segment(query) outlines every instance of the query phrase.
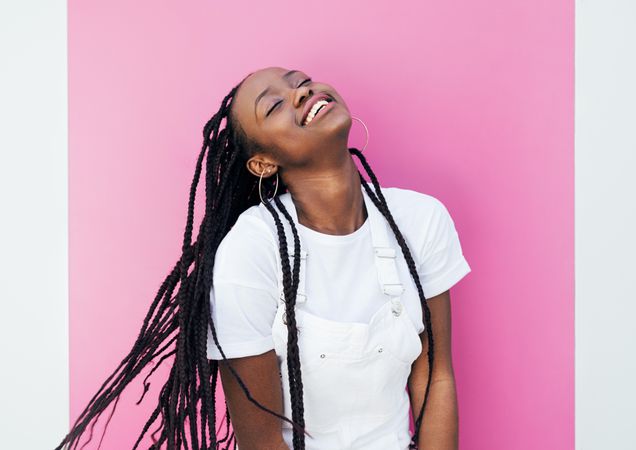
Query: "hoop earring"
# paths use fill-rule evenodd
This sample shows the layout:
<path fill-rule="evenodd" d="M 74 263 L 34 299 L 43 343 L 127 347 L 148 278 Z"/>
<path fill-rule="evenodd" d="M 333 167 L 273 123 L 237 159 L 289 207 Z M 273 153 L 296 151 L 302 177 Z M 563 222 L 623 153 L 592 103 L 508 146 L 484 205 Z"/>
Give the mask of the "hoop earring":
<path fill-rule="evenodd" d="M 361 151 L 362 153 L 366 147 L 368 143 L 369 138 L 369 134 L 368 129 L 366 125 L 362 120 L 357 117 L 353 116 L 351 116 L 352 119 L 357 120 L 364 126 L 366 134 L 366 138 L 365 143 Z"/>
<path fill-rule="evenodd" d="M 263 199 L 261 187 L 262 183 L 262 178 L 265 171 L 263 171 L 260 176 L 259 179 L 259 196 L 261 200 L 262 203 L 264 204 L 271 201 L 276 195 L 276 194 L 278 187 L 279 182 L 278 181 L 278 171 L 276 174 L 276 181 L 275 190 L 273 195 L 266 203 Z M 269 169 L 265 172 L 269 173 L 271 169 Z"/>

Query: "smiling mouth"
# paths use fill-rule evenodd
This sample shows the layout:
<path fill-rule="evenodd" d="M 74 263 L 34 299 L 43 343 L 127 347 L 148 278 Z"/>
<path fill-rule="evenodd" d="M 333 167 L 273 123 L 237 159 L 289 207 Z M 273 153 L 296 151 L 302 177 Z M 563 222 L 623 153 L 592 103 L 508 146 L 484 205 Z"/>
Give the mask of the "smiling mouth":
<path fill-rule="evenodd" d="M 319 114 L 323 114 L 332 107 L 331 103 L 334 101 L 329 98 L 322 98 L 317 101 L 312 107 L 308 113 L 301 126 L 306 126 L 310 124 Z"/>

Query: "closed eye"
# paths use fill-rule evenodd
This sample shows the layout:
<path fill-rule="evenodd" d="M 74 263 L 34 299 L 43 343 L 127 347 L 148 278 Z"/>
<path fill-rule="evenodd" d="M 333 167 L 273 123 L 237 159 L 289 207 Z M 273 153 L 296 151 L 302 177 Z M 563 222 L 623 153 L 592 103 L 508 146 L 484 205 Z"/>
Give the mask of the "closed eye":
<path fill-rule="evenodd" d="M 277 102 L 267 111 L 266 116 L 266 117 L 269 116 L 272 111 L 281 103 L 282 103 L 282 100 L 280 100 Z M 297 88 L 308 82 L 312 82 L 311 78 L 310 78 L 303 80 L 297 87 Z"/>
<path fill-rule="evenodd" d="M 269 116 L 272 111 L 281 103 L 282 103 L 282 100 L 281 100 L 277 102 L 272 106 L 273 107 L 269 109 L 266 114 L 266 117 Z"/>

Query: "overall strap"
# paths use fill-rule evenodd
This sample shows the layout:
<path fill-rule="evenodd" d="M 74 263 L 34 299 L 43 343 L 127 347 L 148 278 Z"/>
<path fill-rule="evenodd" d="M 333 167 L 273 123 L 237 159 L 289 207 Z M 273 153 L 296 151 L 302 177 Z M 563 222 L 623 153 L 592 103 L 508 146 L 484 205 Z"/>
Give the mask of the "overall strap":
<path fill-rule="evenodd" d="M 389 238 L 389 227 L 385 218 L 370 198 L 363 187 L 361 189 L 367 210 L 374 253 L 374 257 L 380 288 L 384 294 L 388 296 L 392 304 L 393 313 L 398 316 L 402 310 L 400 298 L 405 289 L 400 280 L 396 261 L 397 253 Z M 307 302 L 306 287 L 306 268 L 308 253 L 305 248 L 302 238 L 299 232 L 300 248 L 300 264 L 299 283 L 296 304 Z M 286 234 L 290 265 L 293 269 L 294 252 L 293 235 L 290 224 L 280 211 L 281 218 Z M 281 194 L 280 198 L 298 228 L 298 222 L 297 213 L 290 194 Z M 284 303 L 282 288 L 280 301 Z M 281 288 L 283 280 L 279 280 Z M 372 185 L 367 183 L 372 189 Z"/>
<path fill-rule="evenodd" d="M 376 206 L 363 187 L 362 190 L 370 222 L 371 235 L 374 252 L 374 256 L 379 282 L 382 292 L 390 298 L 394 315 L 399 315 L 402 311 L 402 306 L 400 298 L 405 289 L 400 280 L 398 269 L 396 261 L 397 255 L 397 251 L 391 244 L 389 238 L 389 225 L 384 216 Z M 373 185 L 367 184 L 373 191 Z"/>

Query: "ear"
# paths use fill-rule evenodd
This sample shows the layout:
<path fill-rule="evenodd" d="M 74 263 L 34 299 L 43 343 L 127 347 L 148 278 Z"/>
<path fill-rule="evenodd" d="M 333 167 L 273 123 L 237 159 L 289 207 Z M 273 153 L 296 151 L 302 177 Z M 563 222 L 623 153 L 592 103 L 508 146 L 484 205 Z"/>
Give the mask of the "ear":
<path fill-rule="evenodd" d="M 278 168 L 276 164 L 267 158 L 259 155 L 255 155 L 246 162 L 246 167 L 248 171 L 257 177 L 261 177 L 261 173 L 264 179 L 275 174 Z"/>

